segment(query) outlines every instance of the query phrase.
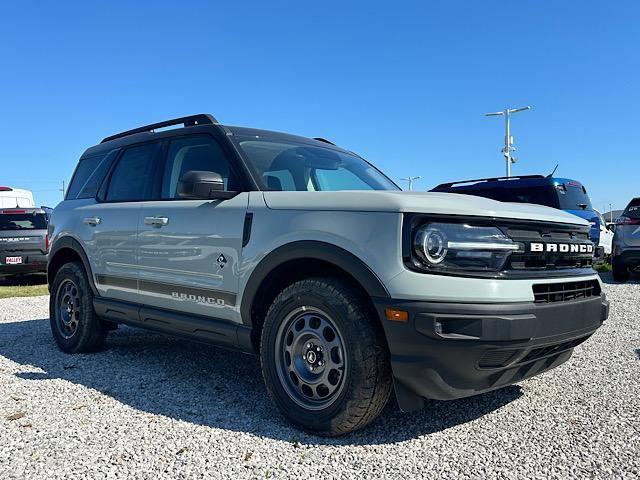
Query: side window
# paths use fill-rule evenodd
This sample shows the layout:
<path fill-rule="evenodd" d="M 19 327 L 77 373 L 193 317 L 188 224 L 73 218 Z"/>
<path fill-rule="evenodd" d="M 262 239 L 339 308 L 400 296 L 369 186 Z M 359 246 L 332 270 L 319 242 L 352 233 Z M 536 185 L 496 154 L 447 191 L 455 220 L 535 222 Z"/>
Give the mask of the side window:
<path fill-rule="evenodd" d="M 231 168 L 228 158 L 215 140 L 208 136 L 195 136 L 172 140 L 169 145 L 162 183 L 162 199 L 178 198 L 177 191 L 178 183 L 183 175 L 190 171 L 210 171 L 220 174 L 224 182 L 225 190 L 230 191 L 241 190 L 238 179 Z"/>
<path fill-rule="evenodd" d="M 96 195 L 101 184 L 108 172 L 116 156 L 116 151 L 112 151 L 104 157 L 95 170 L 85 183 L 76 199 L 94 198 Z"/>
<path fill-rule="evenodd" d="M 103 160 L 106 155 L 97 155 L 99 156 L 88 157 L 80 160 L 73 175 L 72 179 L 66 192 L 65 199 L 71 200 L 76 199 L 79 193 L 88 180 Z"/>
<path fill-rule="evenodd" d="M 117 164 L 111 176 L 106 196 L 106 201 L 140 201 L 152 198 L 153 194 L 153 179 L 155 170 L 154 165 L 157 157 L 156 153 L 158 148 L 158 144 L 152 143 L 128 148 L 123 154 Z"/>

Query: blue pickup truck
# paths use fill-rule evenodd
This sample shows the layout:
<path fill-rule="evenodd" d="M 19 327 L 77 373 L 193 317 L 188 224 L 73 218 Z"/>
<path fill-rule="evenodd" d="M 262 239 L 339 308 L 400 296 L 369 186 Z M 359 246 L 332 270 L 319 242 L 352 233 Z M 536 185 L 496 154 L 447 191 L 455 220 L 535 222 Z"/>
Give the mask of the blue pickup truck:
<path fill-rule="evenodd" d="M 498 177 L 452 182 L 440 184 L 430 191 L 465 194 L 483 197 L 505 202 L 529 203 L 542 205 L 560 209 L 585 219 L 591 223 L 589 236 L 594 245 L 598 247 L 600 243 L 600 218 L 593 208 L 585 187 L 577 180 L 538 175 L 528 175 L 526 176 Z M 603 249 L 596 248 L 596 258 L 603 257 Z"/>

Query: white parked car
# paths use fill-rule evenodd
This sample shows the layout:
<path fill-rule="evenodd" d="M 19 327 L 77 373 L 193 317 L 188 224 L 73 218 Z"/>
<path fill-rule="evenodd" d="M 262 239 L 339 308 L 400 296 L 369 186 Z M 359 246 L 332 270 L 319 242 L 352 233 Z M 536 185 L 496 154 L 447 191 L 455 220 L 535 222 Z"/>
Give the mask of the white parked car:
<path fill-rule="evenodd" d="M 599 246 L 603 248 L 605 256 L 611 255 L 612 251 L 612 246 L 614 234 L 614 230 L 606 221 L 602 214 L 598 211 L 594 209 L 599 218 L 600 229 Z"/>
<path fill-rule="evenodd" d="M 0 208 L 34 208 L 35 204 L 32 192 L 28 190 L 14 188 L 5 186 L 0 186 Z"/>

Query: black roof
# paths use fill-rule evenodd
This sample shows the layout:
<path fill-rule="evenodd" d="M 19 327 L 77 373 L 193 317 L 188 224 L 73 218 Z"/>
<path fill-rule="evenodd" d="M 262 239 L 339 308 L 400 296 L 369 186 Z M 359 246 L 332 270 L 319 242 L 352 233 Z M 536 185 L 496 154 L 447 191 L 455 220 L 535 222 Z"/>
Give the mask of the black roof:
<path fill-rule="evenodd" d="M 293 141 L 339 150 L 343 152 L 348 152 L 328 140 L 319 137 L 313 138 L 304 137 L 280 132 L 254 128 L 222 125 L 211 114 L 198 114 L 164 121 L 139 127 L 106 137 L 98 144 L 87 149 L 82 157 L 93 156 L 113 149 L 147 140 L 152 136 L 156 138 L 169 137 L 175 135 L 176 129 L 156 132 L 156 130 L 176 125 L 183 125 L 182 130 L 188 128 L 194 132 L 205 131 L 212 127 L 221 129 L 225 134 L 249 136 L 267 136 L 271 138 Z"/>

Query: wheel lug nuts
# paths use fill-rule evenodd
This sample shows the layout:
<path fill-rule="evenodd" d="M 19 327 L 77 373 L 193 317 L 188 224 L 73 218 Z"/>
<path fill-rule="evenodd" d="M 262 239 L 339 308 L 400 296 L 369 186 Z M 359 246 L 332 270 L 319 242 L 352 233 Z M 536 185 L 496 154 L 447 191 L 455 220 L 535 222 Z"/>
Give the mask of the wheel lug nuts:
<path fill-rule="evenodd" d="M 312 346 L 312 345 L 313 344 L 309 343 L 305 346 L 310 349 Z"/>
<path fill-rule="evenodd" d="M 320 366 L 323 366 L 324 364 L 324 363 L 322 360 L 318 362 L 319 367 Z"/>

